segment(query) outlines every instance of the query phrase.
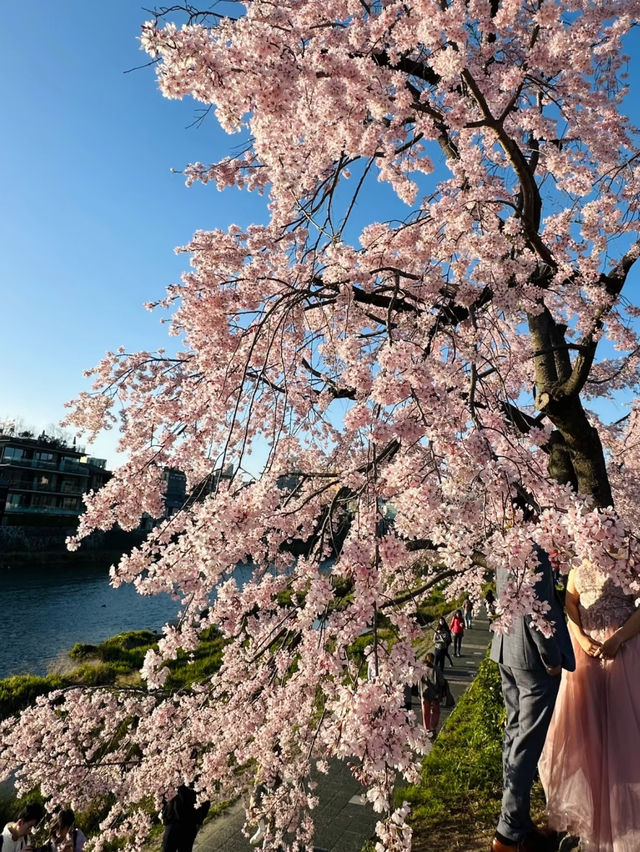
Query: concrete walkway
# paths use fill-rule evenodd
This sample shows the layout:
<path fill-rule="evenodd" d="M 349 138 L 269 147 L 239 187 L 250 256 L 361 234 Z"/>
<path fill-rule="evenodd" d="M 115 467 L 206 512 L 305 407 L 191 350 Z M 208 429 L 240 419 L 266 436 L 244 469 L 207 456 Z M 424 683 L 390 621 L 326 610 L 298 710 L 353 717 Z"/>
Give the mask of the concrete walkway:
<path fill-rule="evenodd" d="M 313 815 L 316 827 L 315 852 L 361 852 L 364 843 L 372 837 L 378 817 L 364 798 L 363 789 L 343 764 L 334 760 L 327 776 L 317 776 L 319 804 Z M 466 631 L 462 644 L 462 657 L 454 659 L 454 668 L 446 662 L 445 674 L 456 701 L 471 683 L 485 654 L 491 635 L 487 618 L 483 616 L 474 620 L 472 629 Z M 239 800 L 223 814 L 205 826 L 198 835 L 194 848 L 195 852 L 250 852 L 252 848 L 241 831 L 244 820 L 244 800 Z M 413 708 L 417 716 L 421 718 L 420 702 L 414 695 Z M 451 711 L 443 708 L 440 726 L 445 722 Z M 430 629 L 425 636 L 425 645 L 430 642 L 431 633 Z"/>

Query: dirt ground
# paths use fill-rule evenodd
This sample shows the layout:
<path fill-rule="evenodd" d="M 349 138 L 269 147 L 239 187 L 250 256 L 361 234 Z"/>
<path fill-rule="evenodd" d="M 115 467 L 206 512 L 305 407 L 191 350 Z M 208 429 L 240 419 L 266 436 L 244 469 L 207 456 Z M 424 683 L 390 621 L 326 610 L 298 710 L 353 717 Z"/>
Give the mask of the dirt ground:
<path fill-rule="evenodd" d="M 481 830 L 463 835 L 453 827 L 447 830 L 432 831 L 429 837 L 415 837 L 412 846 L 412 852 L 489 852 L 492 838 L 494 834 L 493 830 Z"/>

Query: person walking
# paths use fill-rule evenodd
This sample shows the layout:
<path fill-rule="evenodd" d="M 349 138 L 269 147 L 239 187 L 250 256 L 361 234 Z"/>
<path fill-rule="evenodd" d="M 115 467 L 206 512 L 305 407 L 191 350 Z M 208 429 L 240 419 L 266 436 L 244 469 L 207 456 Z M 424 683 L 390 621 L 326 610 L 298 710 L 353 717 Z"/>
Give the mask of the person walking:
<path fill-rule="evenodd" d="M 453 637 L 453 651 L 454 657 L 461 657 L 462 638 L 463 638 L 465 630 L 465 625 L 462 610 L 456 610 L 449 625 L 450 630 Z"/>
<path fill-rule="evenodd" d="M 545 551 L 534 545 L 540 576 L 534 588 L 536 598 L 549 606 L 545 615 L 553 627 L 553 635 L 546 637 L 535 627 L 530 614 L 515 617 L 508 634 L 494 633 L 490 658 L 499 665 L 503 696 L 506 709 L 506 723 L 503 747 L 503 792 L 500 817 L 491 848 L 492 852 L 550 852 L 554 848 L 552 840 L 534 826 L 530 813 L 530 794 L 536 769 L 555 704 L 562 669 L 571 670 L 575 669 L 575 660 L 563 611 L 555 592 L 551 563 Z M 499 568 L 497 572 L 497 584 L 499 595 L 512 578 L 507 570 Z"/>
<path fill-rule="evenodd" d="M 435 665 L 435 657 L 433 653 L 429 652 L 425 655 L 426 671 L 421 684 L 421 700 L 423 723 L 430 740 L 435 738 L 440 715 L 440 701 L 444 692 L 445 680 L 441 669 Z"/>
<path fill-rule="evenodd" d="M 453 666 L 453 662 L 449 653 L 449 647 L 452 641 L 451 631 L 448 626 L 445 618 L 441 616 L 438 621 L 434 633 L 434 651 L 435 665 L 443 672 L 445 664 L 445 658 L 448 658 L 451 666 Z"/>
<path fill-rule="evenodd" d="M 468 595 L 463 602 L 463 609 L 465 625 L 466 629 L 472 629 L 473 605 L 471 600 Z"/>
<path fill-rule="evenodd" d="M 495 616 L 496 606 L 495 596 L 493 591 L 490 587 L 485 594 L 485 605 L 488 618 L 491 619 Z"/>

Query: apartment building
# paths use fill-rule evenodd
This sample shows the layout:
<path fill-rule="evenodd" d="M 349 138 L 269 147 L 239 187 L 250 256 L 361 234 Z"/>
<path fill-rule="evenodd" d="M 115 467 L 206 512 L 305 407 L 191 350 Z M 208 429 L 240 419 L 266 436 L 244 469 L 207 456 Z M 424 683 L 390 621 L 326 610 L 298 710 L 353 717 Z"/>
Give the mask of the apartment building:
<path fill-rule="evenodd" d="M 6 526 L 21 525 L 73 525 L 83 508 L 82 493 L 100 488 L 112 475 L 106 468 L 105 460 L 88 457 L 84 452 L 58 438 L 52 438 L 43 433 L 37 438 L 24 433 L 18 436 L 0 433 L 0 525 Z"/>

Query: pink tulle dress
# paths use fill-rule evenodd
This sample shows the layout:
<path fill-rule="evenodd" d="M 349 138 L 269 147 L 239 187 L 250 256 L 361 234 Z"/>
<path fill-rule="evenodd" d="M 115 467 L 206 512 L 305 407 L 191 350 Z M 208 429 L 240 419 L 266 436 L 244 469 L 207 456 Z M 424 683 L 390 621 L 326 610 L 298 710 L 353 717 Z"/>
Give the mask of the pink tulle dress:
<path fill-rule="evenodd" d="M 542 783 L 546 793 L 549 825 L 556 830 L 566 830 L 580 837 L 583 852 L 640 852 L 640 633 L 621 646 L 613 660 L 602 660 L 588 656 L 572 637 L 576 659 L 576 671 L 563 673 L 556 706 L 539 766 Z M 574 585 L 580 597 L 579 610 L 584 631 L 600 642 L 609 637 L 635 610 L 634 600 L 594 567 L 584 563 L 574 571 Z"/>

